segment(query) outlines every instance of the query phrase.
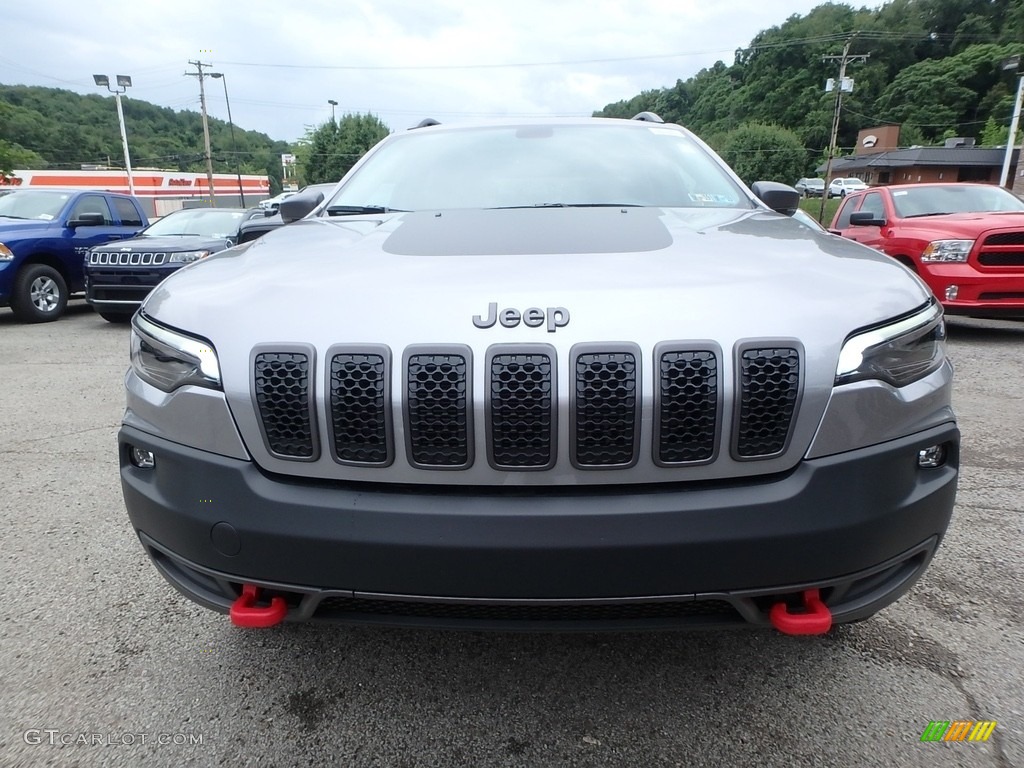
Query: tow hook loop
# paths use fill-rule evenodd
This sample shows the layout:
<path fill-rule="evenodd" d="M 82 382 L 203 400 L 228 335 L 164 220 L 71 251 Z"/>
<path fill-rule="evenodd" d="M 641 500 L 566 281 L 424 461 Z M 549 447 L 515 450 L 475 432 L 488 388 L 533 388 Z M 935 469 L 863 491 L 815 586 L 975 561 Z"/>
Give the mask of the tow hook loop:
<path fill-rule="evenodd" d="M 827 606 L 821 601 L 818 589 L 810 589 L 803 592 L 804 611 L 800 613 L 790 613 L 785 602 L 779 602 L 770 607 L 769 618 L 772 626 L 782 633 L 789 635 L 810 635 L 825 634 L 832 626 L 832 615 Z"/>
<path fill-rule="evenodd" d="M 273 626 L 283 621 L 287 611 L 286 600 L 280 596 L 271 597 L 270 606 L 257 606 L 256 602 L 259 595 L 259 587 L 252 584 L 244 584 L 241 595 L 235 600 L 230 609 L 230 617 L 232 624 L 240 627 L 253 628 L 265 628 Z"/>

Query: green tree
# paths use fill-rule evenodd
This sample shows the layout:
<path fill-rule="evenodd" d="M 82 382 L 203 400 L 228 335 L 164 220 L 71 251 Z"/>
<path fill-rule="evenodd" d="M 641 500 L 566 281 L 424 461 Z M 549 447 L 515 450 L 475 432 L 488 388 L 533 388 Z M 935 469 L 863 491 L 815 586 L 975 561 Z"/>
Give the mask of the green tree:
<path fill-rule="evenodd" d="M 990 147 L 998 147 L 1006 144 L 1007 138 L 1009 131 L 1007 126 L 999 125 L 994 118 L 990 116 L 986 122 L 980 138 L 980 142 L 981 146 Z"/>
<path fill-rule="evenodd" d="M 795 133 L 779 126 L 756 123 L 749 123 L 741 126 L 724 135 L 719 151 L 723 158 L 747 184 L 759 180 L 773 180 L 790 184 L 806 173 L 813 159 Z"/>
<path fill-rule="evenodd" d="M 390 133 L 389 128 L 373 114 L 345 114 L 336 122 L 332 120 L 326 122 L 308 134 L 308 158 L 301 171 L 306 184 L 333 182 L 339 181 L 361 156 Z M 306 154 L 304 149 L 301 154 Z"/>

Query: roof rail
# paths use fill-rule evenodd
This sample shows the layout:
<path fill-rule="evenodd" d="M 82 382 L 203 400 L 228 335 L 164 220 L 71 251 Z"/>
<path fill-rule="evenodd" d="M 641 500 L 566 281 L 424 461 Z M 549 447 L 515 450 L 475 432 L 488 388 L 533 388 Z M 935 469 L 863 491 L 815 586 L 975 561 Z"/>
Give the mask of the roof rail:
<path fill-rule="evenodd" d="M 664 120 L 660 116 L 653 112 L 649 111 L 644 111 L 631 118 L 633 120 L 658 123 L 664 123 Z"/>
<path fill-rule="evenodd" d="M 442 124 L 438 120 L 431 118 L 425 118 L 416 125 L 410 128 L 409 130 L 412 130 L 420 128 L 433 126 Z"/>

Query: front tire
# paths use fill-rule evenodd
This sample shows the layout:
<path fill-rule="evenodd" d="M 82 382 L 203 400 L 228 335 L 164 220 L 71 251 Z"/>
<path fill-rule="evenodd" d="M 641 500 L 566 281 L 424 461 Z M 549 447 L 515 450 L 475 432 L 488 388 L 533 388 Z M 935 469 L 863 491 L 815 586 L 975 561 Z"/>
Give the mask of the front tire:
<path fill-rule="evenodd" d="M 109 311 L 105 311 L 97 310 L 97 312 L 102 318 L 108 322 L 118 324 L 124 324 L 129 322 L 133 316 L 133 312 Z"/>
<path fill-rule="evenodd" d="M 44 264 L 29 264 L 21 269 L 16 279 L 11 299 L 11 308 L 16 318 L 23 322 L 34 323 L 55 321 L 63 315 L 68 301 L 68 291 L 65 281 L 57 270 Z"/>

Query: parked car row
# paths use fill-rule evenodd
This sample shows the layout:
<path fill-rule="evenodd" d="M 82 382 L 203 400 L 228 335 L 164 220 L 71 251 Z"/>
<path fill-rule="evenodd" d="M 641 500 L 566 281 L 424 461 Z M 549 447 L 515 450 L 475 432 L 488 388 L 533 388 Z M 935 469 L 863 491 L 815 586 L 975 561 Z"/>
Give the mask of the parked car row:
<path fill-rule="evenodd" d="M 181 209 L 155 220 L 148 218 L 139 200 L 129 195 L 89 190 L 51 189 L 14 189 L 0 194 L 0 306 L 9 306 L 22 322 L 47 322 L 61 317 L 71 296 L 82 295 L 107 321 L 126 322 L 151 289 L 170 273 L 188 263 L 240 243 L 243 225 L 250 221 L 258 223 L 244 234 L 249 241 L 284 223 L 271 207 Z"/>

